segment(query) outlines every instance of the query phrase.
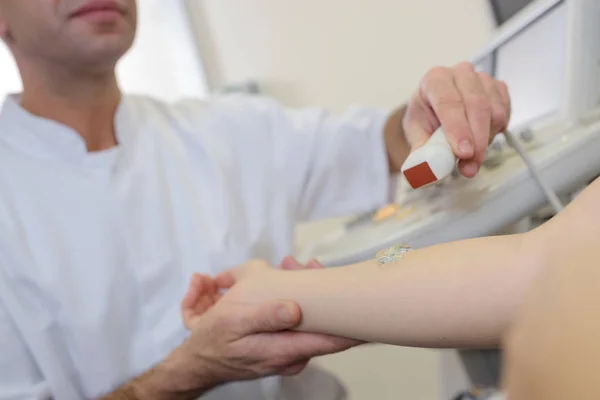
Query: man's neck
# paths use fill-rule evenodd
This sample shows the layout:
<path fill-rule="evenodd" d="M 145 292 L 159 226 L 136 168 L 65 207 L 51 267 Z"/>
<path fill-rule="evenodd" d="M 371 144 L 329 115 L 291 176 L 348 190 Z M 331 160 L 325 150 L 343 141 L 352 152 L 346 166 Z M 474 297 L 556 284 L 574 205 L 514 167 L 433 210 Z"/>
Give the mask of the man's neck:
<path fill-rule="evenodd" d="M 114 119 L 121 97 L 114 70 L 103 73 L 88 74 L 50 67 L 42 69 L 38 68 L 34 71 L 21 68 L 24 89 L 21 98 L 21 105 L 32 114 L 59 122 L 72 128 L 83 138 L 89 152 L 105 150 L 114 147 L 117 143 L 114 125 Z"/>

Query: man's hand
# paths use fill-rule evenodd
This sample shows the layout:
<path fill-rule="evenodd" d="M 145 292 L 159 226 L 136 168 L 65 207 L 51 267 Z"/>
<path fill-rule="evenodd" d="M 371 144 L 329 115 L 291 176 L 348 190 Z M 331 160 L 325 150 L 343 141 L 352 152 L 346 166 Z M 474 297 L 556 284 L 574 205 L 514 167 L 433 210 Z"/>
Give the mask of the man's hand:
<path fill-rule="evenodd" d="M 324 337 L 312 337 L 308 335 L 288 332 L 301 322 L 300 308 L 292 302 L 280 301 L 253 304 L 229 301 L 230 302 L 218 302 L 201 316 L 194 319 L 191 334 L 188 339 L 156 367 L 121 387 L 113 393 L 102 398 L 103 400 L 120 399 L 143 400 L 147 399 L 160 400 L 182 400 L 193 399 L 222 384 L 234 381 L 248 380 L 275 374 L 296 374 L 304 368 L 305 360 L 320 354 L 326 354 L 332 347 L 331 341 Z"/>
<path fill-rule="evenodd" d="M 192 336 L 186 346 L 188 350 L 196 353 L 204 369 L 211 371 L 209 382 L 227 382 L 233 380 L 253 379 L 270 375 L 293 375 L 301 372 L 313 357 L 340 352 L 363 343 L 355 340 L 319 334 L 295 332 L 291 331 L 301 322 L 301 311 L 295 303 L 281 302 L 278 310 L 272 305 L 257 306 L 251 299 L 246 299 L 237 289 L 228 272 L 216 280 L 199 274 L 193 275 L 188 291 L 181 304 L 182 317 L 187 328 L 192 331 Z M 310 260 L 305 267 L 292 257 L 285 257 L 278 269 L 289 271 L 324 268 L 316 260 Z M 236 270 L 254 271 L 258 274 L 276 271 L 266 263 L 252 260 Z M 221 289 L 230 289 L 230 293 L 221 294 Z"/>
<path fill-rule="evenodd" d="M 197 301 L 195 305 L 188 303 L 193 309 L 194 317 L 186 322 L 192 331 L 192 335 L 199 338 L 199 343 L 193 346 L 199 356 L 217 376 L 217 381 L 252 379 L 275 374 L 284 375 L 296 374 L 302 371 L 310 359 L 316 356 L 340 352 L 361 343 L 357 341 L 318 334 L 295 332 L 291 331 L 301 322 L 301 311 L 296 304 L 282 301 L 276 309 L 271 305 L 256 307 L 256 302 L 246 298 L 236 290 L 235 283 L 226 278 L 229 274 L 224 274 L 219 278 L 210 282 L 208 277 L 195 278 L 207 292 L 195 295 Z M 323 267 L 315 261 L 310 261 L 306 268 L 289 256 L 282 262 L 281 269 L 292 271 L 308 268 L 314 269 Z M 266 263 L 259 261 L 251 261 L 240 268 L 252 273 L 262 274 L 276 271 Z M 230 289 L 226 295 L 218 294 L 221 289 Z M 181 310 L 186 314 L 183 301 Z"/>
<path fill-rule="evenodd" d="M 182 315 L 186 325 L 191 331 L 190 337 L 168 357 L 156 367 L 128 383 L 102 399 L 161 400 L 181 400 L 194 399 L 219 385 L 234 381 L 250 380 L 273 375 L 295 375 L 304 369 L 311 358 L 322 355 L 337 353 L 362 343 L 358 341 L 324 335 L 291 331 L 301 323 L 301 311 L 297 304 L 287 301 L 278 301 L 263 303 L 245 300 L 234 292 L 222 295 L 220 289 L 231 287 L 233 283 L 217 281 L 209 277 L 197 274 L 192 278 L 189 289 L 181 304 Z M 305 267 L 289 256 L 282 262 L 281 269 L 292 271 L 307 268 L 323 268 L 317 261 L 312 261 Z M 265 263 L 254 261 L 245 264 L 260 273 L 274 270 Z"/>
<path fill-rule="evenodd" d="M 391 171 L 398 172 L 410 151 L 420 148 L 438 128 L 442 126 L 459 162 L 460 173 L 467 177 L 474 177 L 482 165 L 487 147 L 496 134 L 504 131 L 509 123 L 511 111 L 510 99 L 507 87 L 503 82 L 493 79 L 489 74 L 477 72 L 470 63 L 462 63 L 452 68 L 438 67 L 429 71 L 422 80 L 417 91 L 406 106 L 390 117 L 386 126 L 385 134 Z"/>
<path fill-rule="evenodd" d="M 358 342 L 322 335 L 290 331 L 298 326 L 301 320 L 301 311 L 296 304 L 285 301 L 259 303 L 230 300 L 224 301 L 224 297 L 199 317 L 194 318 L 190 337 L 158 366 L 102 399 L 125 399 L 181 400 L 194 399 L 220 385 L 228 382 L 250 380 L 273 375 L 293 375 L 301 372 L 311 358 L 341 351 L 353 346 Z"/>

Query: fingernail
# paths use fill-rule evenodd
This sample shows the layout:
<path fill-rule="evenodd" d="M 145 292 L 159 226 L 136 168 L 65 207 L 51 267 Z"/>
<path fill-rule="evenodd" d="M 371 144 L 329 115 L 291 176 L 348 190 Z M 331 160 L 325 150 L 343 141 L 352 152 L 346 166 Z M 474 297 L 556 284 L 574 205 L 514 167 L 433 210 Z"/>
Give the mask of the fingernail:
<path fill-rule="evenodd" d="M 293 312 L 289 306 L 287 305 L 282 305 L 278 307 L 277 313 L 278 317 L 282 323 L 286 324 L 290 324 L 294 323 L 294 319 Z"/>
<path fill-rule="evenodd" d="M 474 150 L 474 146 L 472 142 L 469 140 L 464 140 L 459 143 L 458 150 L 466 156 L 468 156 L 472 154 Z"/>
<path fill-rule="evenodd" d="M 479 165 L 476 162 L 472 161 L 473 162 L 468 162 L 464 167 L 466 175 L 467 174 L 470 176 L 474 176 L 478 173 L 479 169 Z"/>

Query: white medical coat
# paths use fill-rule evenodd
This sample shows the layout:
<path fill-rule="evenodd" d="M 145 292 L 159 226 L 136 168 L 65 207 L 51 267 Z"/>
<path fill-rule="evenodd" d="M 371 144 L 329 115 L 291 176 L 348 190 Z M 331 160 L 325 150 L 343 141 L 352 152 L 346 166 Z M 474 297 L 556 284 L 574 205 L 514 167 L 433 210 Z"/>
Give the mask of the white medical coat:
<path fill-rule="evenodd" d="M 388 170 L 382 135 L 386 113 L 359 107 L 337 119 L 320 110 L 288 111 L 269 99 L 230 97 L 203 102 L 186 101 L 171 105 L 140 97 L 123 97 L 114 122 L 120 146 L 104 152 L 88 153 L 80 136 L 66 126 L 31 115 L 20 107 L 17 95 L 7 98 L 0 114 L 0 399 L 42 398 L 50 395 L 58 399 L 94 398 L 107 393 L 159 362 L 186 338 L 178 307 L 193 271 L 213 274 L 253 258 L 263 258 L 276 265 L 291 251 L 295 223 L 301 219 L 318 218 L 370 210 L 388 201 Z M 235 398 L 224 390 L 223 399 Z"/>

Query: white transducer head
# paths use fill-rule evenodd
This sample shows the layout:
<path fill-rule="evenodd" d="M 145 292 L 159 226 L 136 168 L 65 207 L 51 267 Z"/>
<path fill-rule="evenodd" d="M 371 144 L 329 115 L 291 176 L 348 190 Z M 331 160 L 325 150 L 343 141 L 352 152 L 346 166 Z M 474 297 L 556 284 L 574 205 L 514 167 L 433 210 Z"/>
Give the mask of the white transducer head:
<path fill-rule="evenodd" d="M 431 137 L 425 145 L 411 152 L 402 166 L 401 171 L 412 188 L 416 189 L 430 185 L 443 179 L 450 175 L 453 171 L 457 163 L 457 159 L 443 131 L 440 127 Z"/>

